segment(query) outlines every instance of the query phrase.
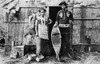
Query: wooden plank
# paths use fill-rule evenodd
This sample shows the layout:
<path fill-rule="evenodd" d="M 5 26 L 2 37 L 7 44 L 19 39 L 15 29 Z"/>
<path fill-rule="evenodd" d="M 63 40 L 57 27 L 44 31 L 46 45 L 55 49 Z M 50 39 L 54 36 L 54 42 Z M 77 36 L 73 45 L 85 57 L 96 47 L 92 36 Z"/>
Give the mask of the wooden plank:
<path fill-rule="evenodd" d="M 92 23 L 93 23 L 91 19 L 91 21 L 87 20 L 85 22 L 85 27 L 88 28 L 92 28 Z"/>
<path fill-rule="evenodd" d="M 76 10 L 74 7 L 73 12 L 73 16 L 75 19 L 80 18 L 81 18 L 81 9 L 80 8 L 76 8 Z"/>
<path fill-rule="evenodd" d="M 89 19 L 93 17 L 91 15 L 92 14 L 92 10 L 93 10 L 92 8 L 88 8 L 86 9 L 86 13 L 87 15 L 86 15 L 86 18 L 89 18 Z M 87 14 L 88 13 L 88 14 Z"/>
<path fill-rule="evenodd" d="M 5 49 L 6 55 L 8 55 L 8 54 L 11 50 L 11 45 L 10 45 L 12 40 L 11 31 L 11 26 L 12 25 L 8 24 L 8 33 L 6 38 Z M 13 29 L 12 28 L 12 30 L 13 30 Z"/>
<path fill-rule="evenodd" d="M 22 43 L 23 41 L 23 35 L 24 31 L 23 33 L 24 29 L 23 30 L 24 26 L 23 24 L 19 24 L 18 31 L 19 29 L 18 38 L 19 43 Z"/>
<path fill-rule="evenodd" d="M 97 9 L 96 16 L 96 18 L 100 18 L 100 9 Z"/>
<path fill-rule="evenodd" d="M 89 18 L 98 19 L 96 16 L 97 16 L 97 12 L 99 12 L 97 10 L 99 9 L 92 9 L 92 11 L 91 16 L 93 16 Z"/>
<path fill-rule="evenodd" d="M 80 42 L 80 31 L 81 21 L 75 21 L 73 27 L 73 33 L 72 38 L 73 36 L 72 40 L 73 38 L 72 44 L 79 44 Z"/>

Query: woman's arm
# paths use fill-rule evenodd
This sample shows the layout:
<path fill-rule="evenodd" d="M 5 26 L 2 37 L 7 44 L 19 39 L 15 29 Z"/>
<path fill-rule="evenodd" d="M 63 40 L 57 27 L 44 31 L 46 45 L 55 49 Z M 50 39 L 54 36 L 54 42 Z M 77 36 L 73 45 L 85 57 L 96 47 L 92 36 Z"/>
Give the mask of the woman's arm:
<path fill-rule="evenodd" d="M 38 20 L 35 21 L 35 26 L 36 36 L 38 36 Z"/>
<path fill-rule="evenodd" d="M 49 20 L 49 23 L 47 24 L 51 24 L 53 22 L 50 18 Z"/>

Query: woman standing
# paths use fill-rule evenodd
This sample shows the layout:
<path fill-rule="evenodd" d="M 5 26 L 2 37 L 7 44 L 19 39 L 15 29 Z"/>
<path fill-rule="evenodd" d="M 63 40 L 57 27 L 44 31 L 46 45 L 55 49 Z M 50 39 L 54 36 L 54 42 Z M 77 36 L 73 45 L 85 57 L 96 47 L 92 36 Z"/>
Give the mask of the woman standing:
<path fill-rule="evenodd" d="M 46 15 L 46 10 L 43 8 L 42 7 L 39 11 L 39 13 L 36 17 L 36 25 L 35 23 L 36 28 L 35 26 L 36 35 L 38 38 L 37 42 L 36 43 L 36 48 L 37 48 L 36 52 L 37 56 L 36 60 L 38 61 L 42 58 L 40 58 L 41 54 L 40 54 L 42 46 L 41 48 L 41 45 L 44 47 L 42 42 L 45 42 L 42 40 L 49 40 L 48 33 L 48 25 L 52 23 L 52 22 Z"/>

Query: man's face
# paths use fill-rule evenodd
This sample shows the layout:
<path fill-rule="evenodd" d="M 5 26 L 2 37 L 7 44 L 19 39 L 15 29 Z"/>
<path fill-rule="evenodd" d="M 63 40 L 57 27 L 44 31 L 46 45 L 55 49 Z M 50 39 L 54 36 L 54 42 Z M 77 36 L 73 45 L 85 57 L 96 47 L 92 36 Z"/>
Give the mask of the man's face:
<path fill-rule="evenodd" d="M 63 9 L 67 8 L 66 7 L 66 5 L 62 4 L 61 7 Z"/>

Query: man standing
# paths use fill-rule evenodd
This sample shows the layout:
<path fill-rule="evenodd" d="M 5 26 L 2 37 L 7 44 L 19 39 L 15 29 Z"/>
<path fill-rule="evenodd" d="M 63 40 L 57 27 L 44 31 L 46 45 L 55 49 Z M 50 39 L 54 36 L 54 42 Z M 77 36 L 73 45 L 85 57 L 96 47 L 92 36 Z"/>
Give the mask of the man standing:
<path fill-rule="evenodd" d="M 60 3 L 59 5 L 60 5 L 62 9 L 57 13 L 56 22 L 57 20 L 56 25 L 58 25 L 59 26 L 62 38 L 62 42 L 61 47 L 60 56 L 67 54 L 67 56 L 71 56 L 69 55 L 70 53 L 70 30 L 71 24 L 73 20 L 73 16 L 71 12 L 69 11 L 68 10 L 68 5 L 67 7 L 68 4 L 67 3 L 63 1 L 63 2 Z"/>

